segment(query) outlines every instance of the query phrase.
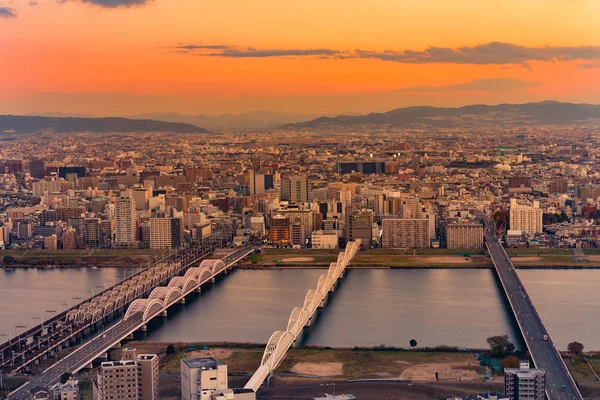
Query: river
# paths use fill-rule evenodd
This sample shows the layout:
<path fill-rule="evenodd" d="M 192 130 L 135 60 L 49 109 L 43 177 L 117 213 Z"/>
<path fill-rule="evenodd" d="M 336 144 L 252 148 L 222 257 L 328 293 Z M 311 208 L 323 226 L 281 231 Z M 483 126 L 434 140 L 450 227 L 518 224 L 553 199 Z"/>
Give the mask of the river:
<path fill-rule="evenodd" d="M 338 347 L 389 345 L 407 347 L 410 339 L 416 339 L 419 346 L 444 345 L 484 349 L 487 336 L 506 333 L 518 343 L 517 329 L 504 301 L 492 270 L 465 270 L 435 269 L 405 270 L 367 269 L 348 271 L 343 281 L 302 339 L 305 344 Z M 146 339 L 169 342 L 266 342 L 273 331 L 285 329 L 289 315 L 293 307 L 302 305 L 307 290 L 316 287 L 318 276 L 326 270 L 235 270 L 227 276 L 220 277 L 216 284 L 204 289 L 202 295 L 189 297 L 186 305 L 172 307 L 167 318 L 157 318 L 150 324 Z M 600 277 L 600 270 L 518 270 L 523 282 L 558 348 L 565 348 L 568 342 L 575 340 L 582 342 L 588 350 L 600 349 L 600 292 L 597 288 Z M 36 317 L 49 317 L 53 310 L 61 311 L 71 302 L 100 289 L 127 274 L 131 274 L 131 270 L 104 268 L 99 270 L 83 269 L 27 270 L 1 271 L 0 279 L 0 333 L 14 333 L 24 329 L 14 327 L 39 322 Z"/>

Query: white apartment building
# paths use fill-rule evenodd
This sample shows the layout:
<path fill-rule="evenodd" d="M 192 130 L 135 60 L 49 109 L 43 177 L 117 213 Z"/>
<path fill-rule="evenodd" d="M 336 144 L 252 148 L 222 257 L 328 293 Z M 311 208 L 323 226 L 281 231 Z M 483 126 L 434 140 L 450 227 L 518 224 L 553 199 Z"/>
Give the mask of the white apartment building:
<path fill-rule="evenodd" d="M 534 201 L 532 206 L 526 206 L 517 204 L 517 199 L 510 199 L 510 230 L 519 230 L 526 234 L 533 234 L 542 233 L 543 229 L 543 211 L 539 206 L 539 201 Z"/>

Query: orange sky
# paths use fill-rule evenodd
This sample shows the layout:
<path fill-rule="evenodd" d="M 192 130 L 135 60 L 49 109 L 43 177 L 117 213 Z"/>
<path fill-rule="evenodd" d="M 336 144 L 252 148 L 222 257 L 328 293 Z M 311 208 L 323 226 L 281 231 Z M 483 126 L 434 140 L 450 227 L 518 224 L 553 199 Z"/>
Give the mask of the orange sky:
<path fill-rule="evenodd" d="M 402 106 L 421 104 L 456 106 L 471 103 L 523 102 L 548 99 L 600 103 L 600 1 L 590 0 L 425 0 L 305 0 L 298 2 L 275 0 L 154 0 L 138 6 L 106 7 L 107 4 L 141 2 L 145 0 L 38 0 L 35 6 L 28 0 L 0 0 L 0 113 L 59 112 L 74 114 L 125 115 L 146 112 L 216 113 L 267 110 L 319 113 L 380 111 Z M 180 45 L 207 46 L 211 48 L 181 51 Z"/>

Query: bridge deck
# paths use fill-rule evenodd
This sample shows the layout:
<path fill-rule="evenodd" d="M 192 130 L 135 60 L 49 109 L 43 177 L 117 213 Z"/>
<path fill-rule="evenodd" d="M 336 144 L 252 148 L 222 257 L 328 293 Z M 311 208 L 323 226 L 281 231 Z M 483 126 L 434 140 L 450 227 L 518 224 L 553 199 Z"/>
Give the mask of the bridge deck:
<path fill-rule="evenodd" d="M 497 273 L 534 363 L 536 367 L 544 369 L 546 373 L 546 397 L 550 400 L 580 400 L 582 396 L 558 351 L 552 341 L 547 331 L 506 252 L 495 236 L 495 224 L 488 218 L 484 219 L 486 227 L 485 234 L 487 247 Z M 544 335 L 547 335 L 547 340 L 544 340 Z M 561 389 L 565 384 L 565 390 Z"/>
<path fill-rule="evenodd" d="M 62 359 L 58 361 L 44 371 L 42 375 L 34 378 L 26 385 L 11 393 L 8 399 L 23 400 L 28 399 L 28 391 L 41 389 L 45 386 L 57 383 L 63 373 L 68 372 L 75 373 L 84 368 L 111 348 L 145 325 L 148 321 L 159 314 L 203 284 L 209 281 L 215 276 L 229 268 L 254 251 L 254 247 L 237 250 L 226 257 L 222 268 L 200 281 L 198 286 L 189 288 L 183 295 L 173 299 L 161 309 L 155 310 L 144 318 L 144 312 L 135 313 L 128 318 L 124 318 L 105 331 L 98 332 L 97 336 L 81 346 Z"/>

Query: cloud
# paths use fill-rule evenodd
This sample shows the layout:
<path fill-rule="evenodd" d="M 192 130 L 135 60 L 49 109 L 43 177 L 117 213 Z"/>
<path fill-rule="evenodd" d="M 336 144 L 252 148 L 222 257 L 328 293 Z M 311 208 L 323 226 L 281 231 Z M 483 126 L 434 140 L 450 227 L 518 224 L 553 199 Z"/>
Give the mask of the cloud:
<path fill-rule="evenodd" d="M 528 47 L 509 43 L 495 42 L 490 42 L 485 44 L 455 48 L 437 47 L 430 47 L 424 50 L 389 50 L 377 51 L 360 49 L 350 50 L 341 50 L 321 48 L 309 49 L 264 49 L 216 44 L 182 44 L 172 47 L 174 51 L 185 54 L 209 57 L 240 58 L 302 57 L 317 57 L 329 59 L 374 59 L 384 61 L 412 64 L 420 64 L 443 63 L 483 65 L 520 65 L 531 70 L 529 62 L 534 61 L 554 62 L 578 60 L 593 61 L 600 61 L 600 46 L 562 46 Z"/>
<path fill-rule="evenodd" d="M 587 69 L 600 68 L 600 60 L 597 60 L 592 62 L 579 64 L 578 65 L 577 67 L 583 69 Z"/>
<path fill-rule="evenodd" d="M 0 18 L 5 18 L 5 19 L 17 17 L 17 14 L 15 9 L 14 8 L 6 7 L 0 7 Z"/>
<path fill-rule="evenodd" d="M 116 8 L 123 7 L 123 8 L 139 6 L 143 6 L 154 2 L 154 0 L 56 0 L 62 3 L 75 1 L 86 4 L 90 4 L 98 6 L 104 8 Z"/>
<path fill-rule="evenodd" d="M 205 56 L 232 58 L 258 58 L 281 57 L 295 57 L 316 56 L 332 58 L 340 56 L 340 52 L 336 50 L 326 49 L 258 49 L 250 47 L 239 47 L 223 45 L 201 45 L 189 44 L 187 45 L 179 45 L 174 47 L 175 50 L 181 53 Z"/>
<path fill-rule="evenodd" d="M 540 85 L 540 82 L 535 82 L 525 81 L 514 78 L 487 78 L 485 79 L 478 79 L 468 82 L 439 86 L 422 86 L 401 88 L 394 90 L 394 92 L 411 93 L 444 93 L 467 92 L 504 92 L 521 90 L 531 87 Z"/>

